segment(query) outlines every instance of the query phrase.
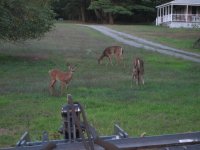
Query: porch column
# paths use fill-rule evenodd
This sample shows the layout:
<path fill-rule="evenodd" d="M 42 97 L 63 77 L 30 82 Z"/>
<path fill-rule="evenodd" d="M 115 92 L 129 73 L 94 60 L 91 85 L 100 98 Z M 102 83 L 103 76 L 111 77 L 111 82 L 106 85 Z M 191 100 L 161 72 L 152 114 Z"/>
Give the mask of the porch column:
<path fill-rule="evenodd" d="M 171 21 L 173 21 L 173 5 L 171 5 Z"/>
<path fill-rule="evenodd" d="M 164 12 L 165 14 L 164 10 L 164 6 L 162 9 L 162 13 L 163 23 L 164 21 Z"/>
<path fill-rule="evenodd" d="M 156 25 L 158 25 L 159 15 L 159 8 L 157 8 L 157 14 Z"/>
<path fill-rule="evenodd" d="M 186 22 L 188 22 L 188 4 L 186 7 Z"/>
<path fill-rule="evenodd" d="M 162 23 L 162 6 L 160 9 L 160 23 Z"/>
<path fill-rule="evenodd" d="M 170 5 L 168 5 L 168 21 L 171 21 L 170 18 L 171 20 L 170 15 Z"/>

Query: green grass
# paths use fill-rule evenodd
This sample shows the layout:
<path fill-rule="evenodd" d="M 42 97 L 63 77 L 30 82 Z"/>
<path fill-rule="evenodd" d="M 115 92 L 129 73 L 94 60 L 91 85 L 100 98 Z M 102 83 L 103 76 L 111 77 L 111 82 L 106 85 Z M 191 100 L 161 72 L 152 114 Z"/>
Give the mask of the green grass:
<path fill-rule="evenodd" d="M 196 40 L 199 39 L 200 31 L 200 29 L 196 28 L 191 29 L 181 28 L 171 28 L 158 26 L 156 27 L 152 25 L 120 25 L 122 26 L 116 25 L 112 25 L 114 26 L 108 26 L 108 27 L 121 31 L 137 36 L 143 38 L 150 40 L 154 42 L 157 42 L 168 46 L 193 52 L 200 53 L 200 49 L 194 48 L 193 45 Z"/>
<path fill-rule="evenodd" d="M 94 125 L 100 135 L 107 135 L 112 134 L 114 123 L 119 123 L 122 128 L 129 133 L 130 136 L 138 136 L 145 131 L 149 135 L 155 135 L 193 131 L 199 131 L 200 117 L 200 64 L 151 52 L 121 44 L 87 27 L 71 24 L 58 24 L 57 22 L 55 29 L 46 34 L 45 38 L 39 40 L 32 40 L 27 42 L 15 45 L 7 43 L 0 43 L 0 130 L 0 147 L 13 146 L 24 132 L 28 130 L 33 140 L 39 139 L 43 130 L 49 131 L 51 140 L 58 136 L 57 131 L 61 124 L 62 119 L 60 115 L 61 108 L 66 102 L 66 98 L 67 94 L 72 94 L 74 101 L 79 101 L 86 109 L 87 116 L 90 123 Z M 73 79 L 68 89 L 63 96 L 50 96 L 48 90 L 49 80 L 48 71 L 53 68 L 58 68 L 63 70 L 67 70 L 66 63 L 76 64 L 77 68 L 74 74 Z M 106 66 L 106 60 L 103 61 L 103 65 L 97 65 L 97 59 L 104 48 L 111 45 L 121 45 L 125 50 L 124 56 L 125 60 L 125 67 L 122 65 Z M 145 64 L 145 86 L 138 86 L 134 85 L 131 89 L 131 75 L 132 59 L 137 56 L 143 57 Z M 165 28 L 149 26 L 143 27 L 144 32 L 148 32 L 158 30 L 164 34 Z M 58 83 L 55 88 L 58 94 L 61 91 Z M 141 27 L 137 26 L 133 28 L 139 32 Z M 119 29 L 123 26 L 115 26 Z M 129 31 L 133 30 L 131 25 Z"/>

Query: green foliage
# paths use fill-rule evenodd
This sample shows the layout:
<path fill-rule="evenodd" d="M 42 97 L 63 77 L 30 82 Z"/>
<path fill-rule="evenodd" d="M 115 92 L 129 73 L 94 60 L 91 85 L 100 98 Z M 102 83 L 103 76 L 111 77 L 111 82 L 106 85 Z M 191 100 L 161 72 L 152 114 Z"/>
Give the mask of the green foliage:
<path fill-rule="evenodd" d="M 155 8 L 150 7 L 143 5 L 135 5 L 131 8 L 136 11 L 147 12 L 154 12 L 155 10 Z"/>
<path fill-rule="evenodd" d="M 112 24 L 113 24 L 114 20 L 115 19 L 117 15 L 132 15 L 132 13 L 128 6 L 123 4 L 125 4 L 124 2 L 122 3 L 116 3 L 110 0 L 94 0 L 96 1 L 92 1 L 88 9 L 93 10 L 96 12 L 97 17 L 98 17 L 105 21 L 105 20 L 109 20 L 108 22 Z"/>
<path fill-rule="evenodd" d="M 121 4 L 118 4 L 114 3 L 109 0 L 94 0 L 96 1 L 92 1 L 89 7 L 89 9 L 95 10 L 99 10 L 105 12 L 105 13 L 120 14 L 125 14 L 130 15 L 133 13 L 129 10 L 127 10 L 129 9 L 125 7 L 120 5 Z"/>
<path fill-rule="evenodd" d="M 140 15 L 138 16 L 146 18 L 144 19 L 139 19 L 141 20 L 152 21 L 155 19 L 156 15 L 156 6 L 162 4 L 166 2 L 169 2 L 169 0 L 116 0 L 57 0 L 57 1 L 53 3 L 53 7 L 59 17 L 70 20 L 80 20 L 80 22 L 82 17 L 87 18 L 87 20 L 94 20 L 95 16 L 98 22 L 113 22 L 115 18 L 117 20 L 121 20 L 122 17 L 126 17 L 130 19 L 130 21 L 135 21 L 130 18 L 134 18 L 134 15 Z M 83 18 L 82 21 L 84 20 L 85 21 Z"/>
<path fill-rule="evenodd" d="M 53 4 L 53 6 L 55 11 L 58 15 L 58 17 L 61 17 L 67 19 L 72 19 L 70 18 L 76 19 L 78 18 L 80 11 L 80 4 L 79 0 L 57 0 L 59 1 L 55 1 Z"/>
<path fill-rule="evenodd" d="M 44 35 L 44 33 L 49 31 L 53 25 L 53 20 L 54 14 L 50 8 L 49 4 L 45 1 L 40 0 L 36 1 L 16 0 L 2 0 L 0 3 L 0 28 L 1 30 L 0 35 L 0 39 L 5 40 L 15 41 L 19 40 L 23 40 L 39 38 Z"/>
<path fill-rule="evenodd" d="M 104 12 L 109 13 L 109 12 L 116 15 L 117 14 L 129 15 L 133 15 L 131 14 L 133 13 L 124 7 L 120 6 L 114 6 L 112 7 L 111 7 L 107 9 L 104 10 Z"/>
<path fill-rule="evenodd" d="M 89 6 L 90 0 L 56 0 L 58 1 L 54 1 L 52 5 L 54 10 L 57 14 L 57 18 L 61 18 L 71 20 L 79 20 L 85 22 L 85 21 L 88 16 L 86 16 L 87 12 L 87 7 Z"/>

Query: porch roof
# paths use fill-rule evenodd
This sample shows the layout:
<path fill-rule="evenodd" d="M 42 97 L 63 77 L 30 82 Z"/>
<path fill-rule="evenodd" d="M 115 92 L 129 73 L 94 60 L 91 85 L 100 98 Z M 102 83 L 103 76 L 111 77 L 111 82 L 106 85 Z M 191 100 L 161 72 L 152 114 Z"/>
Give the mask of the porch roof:
<path fill-rule="evenodd" d="M 173 1 L 166 3 L 155 7 L 157 8 L 166 6 L 171 5 L 185 5 L 196 6 L 200 6 L 200 0 L 173 0 Z"/>

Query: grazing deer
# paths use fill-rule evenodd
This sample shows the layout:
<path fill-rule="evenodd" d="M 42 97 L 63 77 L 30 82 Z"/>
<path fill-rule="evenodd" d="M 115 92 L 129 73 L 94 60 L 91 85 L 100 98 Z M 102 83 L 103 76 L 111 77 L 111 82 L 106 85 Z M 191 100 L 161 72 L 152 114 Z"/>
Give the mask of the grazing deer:
<path fill-rule="evenodd" d="M 98 60 L 98 64 L 101 64 L 101 60 L 102 61 L 104 57 L 108 57 L 109 61 L 111 64 L 112 66 L 112 57 L 111 59 L 112 55 L 114 55 L 117 62 L 120 62 L 123 58 L 122 54 L 123 56 L 123 48 L 119 46 L 112 46 L 110 47 L 105 48 L 102 54 L 99 58 Z"/>
<path fill-rule="evenodd" d="M 49 74 L 51 79 L 50 83 L 49 88 L 51 95 L 53 95 L 54 87 L 54 86 L 56 82 L 56 81 L 60 81 L 61 83 L 61 96 L 63 92 L 65 85 L 67 88 L 69 83 L 72 79 L 72 77 L 74 70 L 75 72 L 75 67 L 72 67 L 70 64 L 68 67 L 68 71 L 66 72 L 61 71 L 57 69 L 53 69 L 49 71 Z"/>
<path fill-rule="evenodd" d="M 144 83 L 144 77 L 143 79 L 144 71 L 144 63 L 142 59 L 138 58 L 136 58 L 135 60 L 134 58 L 133 64 L 132 79 L 132 84 L 134 79 L 135 81 L 136 79 L 136 83 L 137 85 L 140 84 L 141 80 L 143 85 Z"/>

